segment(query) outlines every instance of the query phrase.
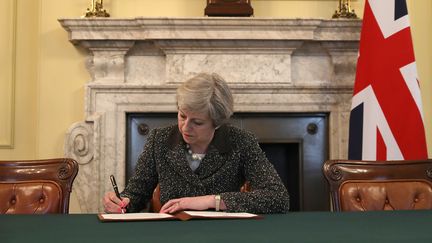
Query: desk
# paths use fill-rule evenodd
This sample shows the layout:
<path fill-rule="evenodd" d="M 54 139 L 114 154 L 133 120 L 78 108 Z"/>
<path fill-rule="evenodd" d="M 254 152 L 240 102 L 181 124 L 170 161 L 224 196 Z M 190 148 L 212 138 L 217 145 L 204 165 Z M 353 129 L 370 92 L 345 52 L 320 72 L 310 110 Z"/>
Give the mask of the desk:
<path fill-rule="evenodd" d="M 0 242 L 4 243 L 19 242 L 48 242 L 73 243 L 98 242 L 108 243 L 139 242 L 214 242 L 220 243 L 231 242 L 348 242 L 364 242 L 368 243 L 379 242 L 432 242 L 432 211 L 406 211 L 382 212 L 348 213 L 318 212 L 300 212 L 281 215 L 264 215 L 264 219 L 234 220 L 209 220 L 169 221 L 125 222 L 100 222 L 96 215 L 88 214 L 54 215 L 0 215 Z"/>

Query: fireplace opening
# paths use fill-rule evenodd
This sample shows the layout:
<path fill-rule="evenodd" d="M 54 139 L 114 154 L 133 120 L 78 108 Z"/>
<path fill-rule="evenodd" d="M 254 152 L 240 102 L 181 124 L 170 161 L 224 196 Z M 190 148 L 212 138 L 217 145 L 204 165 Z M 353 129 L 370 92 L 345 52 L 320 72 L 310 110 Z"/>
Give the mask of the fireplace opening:
<path fill-rule="evenodd" d="M 264 143 L 260 142 L 260 146 L 265 153 L 270 162 L 273 164 L 281 179 L 288 191 L 290 195 L 290 211 L 300 211 L 300 206 L 299 202 L 300 196 L 300 191 L 301 185 L 298 185 L 301 181 L 299 177 L 301 169 L 300 167 L 299 158 L 300 150 L 299 152 L 300 144 L 298 143 Z"/>
<path fill-rule="evenodd" d="M 328 188 L 321 169 L 324 161 L 328 159 L 328 114 L 324 113 L 235 113 L 230 122 L 234 125 L 254 133 L 257 137 L 260 145 L 269 160 L 274 166 L 290 195 L 290 211 L 326 211 L 330 210 Z M 151 129 L 176 123 L 177 113 L 127 113 L 126 152 L 126 180 L 132 176 L 138 157 L 147 141 L 147 137 Z"/>

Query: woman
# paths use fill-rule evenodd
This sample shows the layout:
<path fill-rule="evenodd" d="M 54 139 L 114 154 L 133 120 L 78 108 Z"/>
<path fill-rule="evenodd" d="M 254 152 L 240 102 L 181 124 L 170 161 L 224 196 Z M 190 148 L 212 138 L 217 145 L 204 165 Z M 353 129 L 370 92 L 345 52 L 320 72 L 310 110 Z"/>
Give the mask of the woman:
<path fill-rule="evenodd" d="M 233 112 L 233 98 L 229 87 L 221 77 L 215 74 L 199 74 L 181 85 L 177 90 L 178 124 L 163 128 L 154 129 L 149 136 L 143 152 L 139 158 L 134 176 L 129 180 L 125 189 L 121 194 L 122 200 L 116 197 L 114 192 L 109 192 L 105 194 L 103 201 L 106 212 L 119 213 L 127 207 L 127 212 L 140 212 L 151 198 L 155 187 L 160 184 L 160 197 L 162 204 L 161 213 L 172 213 L 182 210 L 224 210 L 230 212 L 275 213 L 287 212 L 289 208 L 289 197 L 286 189 L 272 165 L 261 150 L 255 137 L 249 133 L 226 123 Z M 250 184 L 251 192 L 240 192 L 240 188 L 247 180 Z"/>

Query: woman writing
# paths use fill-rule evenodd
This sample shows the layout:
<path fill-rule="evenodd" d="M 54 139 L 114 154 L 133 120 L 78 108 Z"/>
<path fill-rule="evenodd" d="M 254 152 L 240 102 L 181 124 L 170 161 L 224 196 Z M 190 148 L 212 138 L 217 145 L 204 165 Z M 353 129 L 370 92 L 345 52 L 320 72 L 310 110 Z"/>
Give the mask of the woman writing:
<path fill-rule="evenodd" d="M 274 168 L 260 148 L 255 137 L 249 133 L 226 123 L 233 112 L 233 98 L 229 87 L 221 77 L 215 74 L 199 74 L 181 85 L 177 90 L 178 124 L 162 128 L 154 129 L 150 134 L 143 151 L 138 160 L 135 172 L 128 182 L 126 188 L 121 194 L 122 199 L 117 198 L 114 192 L 107 192 L 103 198 L 103 202 L 106 212 L 119 213 L 127 206 L 128 212 L 140 212 L 152 196 L 153 191 L 159 182 L 160 188 L 160 199 L 162 203 L 161 213 L 172 213 L 182 210 L 205 210 L 214 209 L 232 212 L 269 213 L 278 213 L 287 212 L 289 208 L 289 198 L 288 193 Z M 240 192 L 240 188 L 246 181 L 250 182 L 251 192 Z"/>

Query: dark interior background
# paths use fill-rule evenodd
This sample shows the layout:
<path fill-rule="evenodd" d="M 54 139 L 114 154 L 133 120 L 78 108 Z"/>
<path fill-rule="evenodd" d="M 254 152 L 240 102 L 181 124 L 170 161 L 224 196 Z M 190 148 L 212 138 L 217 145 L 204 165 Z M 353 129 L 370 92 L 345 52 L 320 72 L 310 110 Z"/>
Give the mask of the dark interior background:
<path fill-rule="evenodd" d="M 261 147 L 275 167 L 290 194 L 291 211 L 326 211 L 330 210 L 328 187 L 322 172 L 322 163 L 328 159 L 328 114 L 322 113 L 235 113 L 230 122 L 239 127 L 252 132 L 257 136 Z M 128 113 L 127 118 L 127 134 L 126 180 L 133 174 L 137 159 L 147 141 L 148 132 L 154 128 L 169 125 L 177 122 L 177 113 Z"/>

